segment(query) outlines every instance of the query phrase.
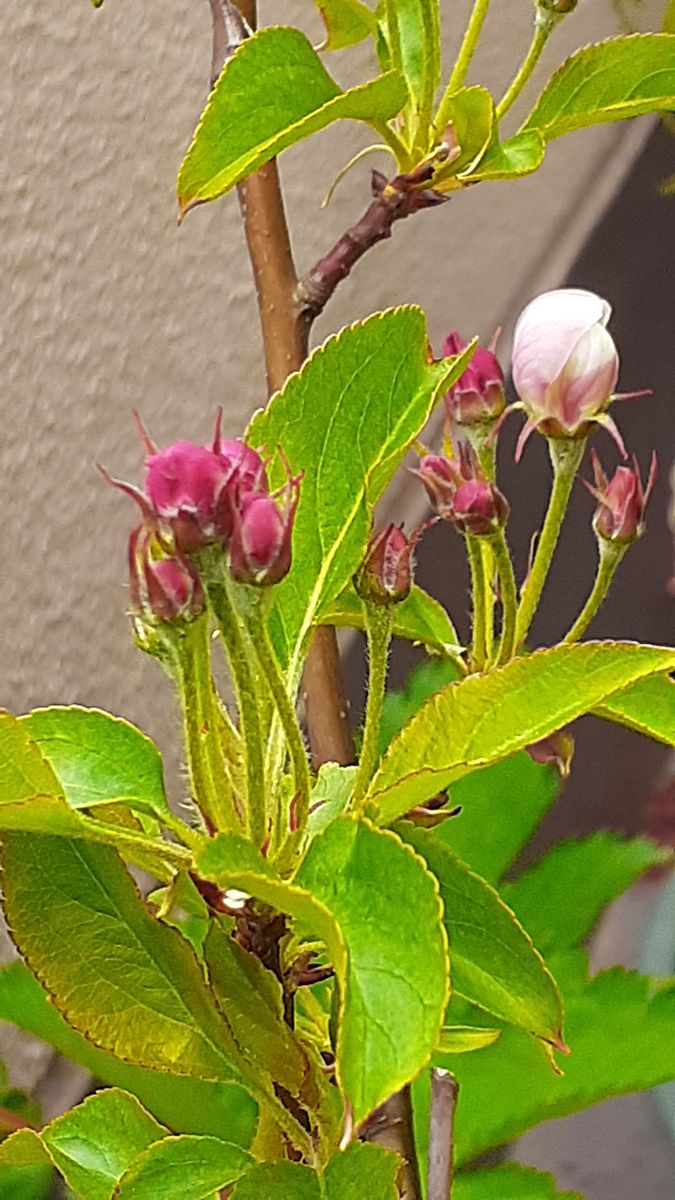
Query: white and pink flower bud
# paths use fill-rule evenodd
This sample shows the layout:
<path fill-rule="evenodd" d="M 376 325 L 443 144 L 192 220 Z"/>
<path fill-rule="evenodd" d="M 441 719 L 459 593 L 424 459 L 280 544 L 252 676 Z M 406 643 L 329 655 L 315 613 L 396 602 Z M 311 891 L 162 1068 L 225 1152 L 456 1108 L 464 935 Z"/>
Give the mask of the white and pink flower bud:
<path fill-rule="evenodd" d="M 637 458 L 633 458 L 633 467 L 618 466 L 611 480 L 606 477 L 595 452 L 593 461 L 595 487 L 585 484 L 598 501 L 593 523 L 597 536 L 604 541 L 630 543 L 638 539 L 644 531 L 644 520 L 645 510 L 656 480 L 657 468 L 656 454 L 652 455 L 647 485 L 643 486 Z"/>
<path fill-rule="evenodd" d="M 462 426 L 491 426 L 502 414 L 506 406 L 503 371 L 493 350 L 477 346 L 467 367 L 460 377 L 450 388 L 445 397 L 445 407 L 449 421 Z M 446 338 L 443 345 L 443 356 L 448 357 L 462 353 L 469 344 L 454 330 Z"/>
<path fill-rule="evenodd" d="M 579 289 L 562 289 L 546 293 L 534 299 L 521 314 L 515 330 L 512 363 L 513 381 L 528 419 L 519 439 L 516 455 L 518 459 L 527 439 L 534 429 L 551 438 L 574 438 L 587 436 L 594 423 L 602 423 L 613 433 L 621 445 L 618 431 L 606 413 L 618 379 L 619 359 L 615 345 L 606 328 L 611 312 L 609 303 L 593 293 Z"/>

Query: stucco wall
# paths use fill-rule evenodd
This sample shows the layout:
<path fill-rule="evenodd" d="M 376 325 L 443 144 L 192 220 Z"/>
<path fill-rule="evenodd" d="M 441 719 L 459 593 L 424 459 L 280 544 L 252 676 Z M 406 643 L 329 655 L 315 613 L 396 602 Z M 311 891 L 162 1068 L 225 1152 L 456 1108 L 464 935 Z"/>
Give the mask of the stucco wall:
<path fill-rule="evenodd" d="M 126 478 L 140 478 L 141 453 L 129 414 L 138 405 L 157 440 L 207 436 L 217 403 L 224 403 L 228 432 L 237 432 L 264 397 L 256 312 L 234 197 L 193 213 L 180 231 L 175 224 L 174 176 L 204 100 L 210 55 L 210 27 L 206 0 L 108 0 L 98 13 L 81 0 L 2 0 L 0 25 L 5 64 L 0 83 L 8 169 L 1 195 L 4 298 L 0 375 L 3 410 L 0 473 L 4 495 L 0 702 L 18 712 L 39 703 L 76 701 L 110 708 L 143 724 L 165 744 L 173 726 L 167 690 L 156 669 L 131 644 L 125 614 L 125 541 L 134 512 L 94 474 L 96 459 Z M 551 146 L 545 169 L 527 182 L 483 186 L 397 228 L 392 242 L 378 247 L 345 285 L 315 330 L 315 340 L 377 308 L 412 300 L 425 305 L 436 345 L 448 326 L 488 335 L 539 282 L 559 279 L 594 214 L 615 188 L 642 135 L 637 125 L 589 131 Z M 285 154 L 282 169 L 298 262 L 306 268 L 360 212 L 367 201 L 368 162 L 352 172 L 325 213 L 318 208 L 328 182 L 367 136 L 358 126 L 343 126 Z M 531 0 L 495 3 L 489 26 L 493 46 L 479 57 L 472 75 L 498 89 L 507 82 L 530 36 Z M 615 29 L 609 0 L 584 0 L 549 45 L 548 68 L 577 45 Z M 310 2 L 270 2 L 263 8 L 263 20 L 302 20 L 317 41 L 321 30 Z M 340 80 L 366 78 L 372 67 L 360 49 L 330 60 Z M 469 6 L 455 2 L 443 6 L 454 16 Z"/>

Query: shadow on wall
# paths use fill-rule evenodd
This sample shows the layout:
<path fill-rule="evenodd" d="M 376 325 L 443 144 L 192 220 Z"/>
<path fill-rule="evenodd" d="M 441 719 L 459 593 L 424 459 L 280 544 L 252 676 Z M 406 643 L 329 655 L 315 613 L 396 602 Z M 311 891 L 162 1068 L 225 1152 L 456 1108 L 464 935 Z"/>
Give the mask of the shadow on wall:
<path fill-rule="evenodd" d="M 665 590 L 673 569 L 673 542 L 666 518 L 670 499 L 668 477 L 674 449 L 673 313 L 675 309 L 675 200 L 658 194 L 658 181 L 672 171 L 675 141 L 661 129 L 656 129 L 624 185 L 562 285 L 586 287 L 606 297 L 614 307 L 611 328 L 621 354 L 620 390 L 653 389 L 654 397 L 630 402 L 615 411 L 629 454 L 636 454 L 645 472 L 654 446 L 659 454 L 660 476 L 649 507 L 647 535 L 629 551 L 619 570 L 613 590 L 587 636 L 666 643 L 673 639 L 675 603 Z M 561 804 L 552 811 L 531 848 L 532 855 L 560 837 L 585 833 L 602 826 L 634 832 L 644 828 L 644 801 L 651 788 L 659 784 L 669 753 L 667 748 L 607 723 L 589 718 L 575 724 L 576 763 Z M 595 576 L 596 546 L 590 523 L 594 504 L 584 488 L 577 484 L 545 593 L 543 610 L 532 629 L 535 644 L 550 644 L 563 636 L 582 604 Z M 524 575 L 530 539 L 542 521 L 549 471 L 545 439 L 532 436 L 519 466 L 512 459 L 520 421 L 515 416 L 507 422 L 500 444 L 500 483 L 512 506 L 509 532 L 520 578 Z M 425 534 L 418 555 L 416 581 L 447 604 L 462 638 L 468 633 L 468 577 L 460 538 L 440 524 Z M 351 652 L 347 667 L 349 694 L 355 715 L 362 710 L 365 668 L 361 643 Z M 392 686 L 399 686 L 421 654 L 407 644 L 396 642 L 390 676 Z M 612 440 L 601 431 L 592 440 L 605 468 L 612 472 L 619 458 Z M 585 458 L 582 473 L 591 478 L 590 462 Z"/>

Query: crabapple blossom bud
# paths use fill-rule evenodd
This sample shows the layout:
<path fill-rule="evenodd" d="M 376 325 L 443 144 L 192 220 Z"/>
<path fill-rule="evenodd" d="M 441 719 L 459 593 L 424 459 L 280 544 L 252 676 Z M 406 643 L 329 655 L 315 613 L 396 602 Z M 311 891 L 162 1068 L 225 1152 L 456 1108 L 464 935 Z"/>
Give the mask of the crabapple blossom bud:
<path fill-rule="evenodd" d="M 240 439 L 223 440 L 221 434 L 222 408 L 218 408 L 213 441 L 209 449 L 213 452 L 229 472 L 236 470 L 239 487 L 243 490 L 260 490 L 267 491 L 267 481 L 264 464 L 259 454 Z"/>
<path fill-rule="evenodd" d="M 463 480 L 458 468 L 449 460 L 439 455 L 426 455 L 421 459 L 416 473 L 421 481 L 429 498 L 432 507 L 436 514 L 442 517 L 450 518 L 452 514 L 453 501 L 456 490 Z"/>
<path fill-rule="evenodd" d="M 560 730 L 539 741 L 525 747 L 530 758 L 536 763 L 555 767 L 561 778 L 566 779 L 570 773 L 575 746 L 573 737 L 564 730 Z"/>
<path fill-rule="evenodd" d="M 616 347 L 605 327 L 611 313 L 611 306 L 598 295 L 579 289 L 562 289 L 543 294 L 532 301 L 521 314 L 515 330 L 512 365 L 513 381 L 528 419 L 519 439 L 517 450 L 519 456 L 530 433 L 535 429 L 551 438 L 574 438 L 587 436 L 594 422 L 601 422 L 612 431 L 616 428 L 606 414 L 617 381 L 619 364 Z"/>
<path fill-rule="evenodd" d="M 578 0 L 537 0 L 537 9 L 543 13 L 550 14 L 554 16 L 563 16 L 572 12 L 577 6 Z"/>
<path fill-rule="evenodd" d="M 145 577 L 148 604 L 155 616 L 163 620 L 171 621 L 176 619 L 196 616 L 203 611 L 205 602 L 201 582 L 193 565 L 187 557 L 177 555 L 172 557 L 154 561 L 149 559 L 145 565 Z"/>
<path fill-rule="evenodd" d="M 491 424 L 499 418 L 505 409 L 504 374 L 495 354 L 491 350 L 478 346 L 475 350 L 467 367 L 458 380 L 454 383 L 445 396 L 445 407 L 449 419 L 459 425 L 468 426 Z M 468 344 L 454 330 L 446 337 L 443 347 L 443 356 L 448 357 L 460 354 Z"/>
<path fill-rule="evenodd" d="M 633 467 L 618 466 L 610 482 L 606 477 L 596 454 L 592 454 L 595 479 L 595 487 L 587 485 L 598 501 L 593 523 L 597 536 L 604 541 L 629 543 L 640 537 L 644 530 L 644 514 L 656 477 L 657 466 L 656 455 L 652 455 L 650 471 L 646 487 L 642 483 L 638 461 L 633 458 Z"/>
<path fill-rule="evenodd" d="M 226 466 L 212 450 L 186 441 L 179 441 L 146 458 L 147 471 L 145 489 L 147 497 L 156 515 L 172 529 L 177 549 L 181 551 L 191 551 L 230 534 L 231 528 L 231 510 L 226 489 L 234 486 L 235 472 L 231 465 Z"/>
<path fill-rule="evenodd" d="M 355 585 L 360 596 L 365 600 L 376 604 L 385 605 L 402 602 L 408 595 L 412 584 L 412 573 L 411 558 L 415 543 L 413 539 L 408 539 L 401 528 L 390 523 L 387 527 L 371 538 L 363 564 L 355 579 Z"/>
<path fill-rule="evenodd" d="M 462 484 L 455 492 L 453 506 L 453 521 L 460 532 L 480 536 L 491 534 L 506 523 L 509 512 L 509 506 L 504 496 L 495 485 L 484 479 L 473 479 Z"/>
<path fill-rule="evenodd" d="M 261 492 L 252 492 L 244 495 L 240 500 L 230 544 L 230 570 L 233 577 L 240 582 L 261 586 L 276 584 L 287 573 L 291 564 L 291 535 L 297 500 L 298 481 L 289 480 L 289 488 L 287 504 L 283 512 L 273 497 Z"/>

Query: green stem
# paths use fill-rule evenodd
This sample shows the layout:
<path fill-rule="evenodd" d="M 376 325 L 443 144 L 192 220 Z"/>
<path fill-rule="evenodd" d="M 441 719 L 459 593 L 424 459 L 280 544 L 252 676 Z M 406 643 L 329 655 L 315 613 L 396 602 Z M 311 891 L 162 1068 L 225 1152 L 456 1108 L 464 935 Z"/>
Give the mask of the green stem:
<path fill-rule="evenodd" d="M 465 541 L 471 574 L 473 624 L 471 658 L 472 669 L 479 671 L 485 667 L 487 655 L 486 594 L 486 584 L 480 539 L 467 534 Z"/>
<path fill-rule="evenodd" d="M 193 829 L 177 815 L 168 809 L 159 819 L 162 826 L 177 837 L 179 841 L 195 852 L 204 846 L 204 836 Z"/>
<path fill-rule="evenodd" d="M 199 809 L 212 827 L 219 831 L 240 830 L 243 813 L 238 810 L 238 800 L 234 792 L 220 734 L 222 718 L 212 677 L 210 652 L 211 644 L 208 616 L 204 615 L 185 626 L 176 642 L 176 677 L 179 690 L 189 771 L 194 799 Z"/>
<path fill-rule="evenodd" d="M 217 620 L 227 654 L 238 709 L 245 756 L 246 800 L 246 815 L 248 834 L 256 846 L 261 847 L 268 835 L 268 819 L 266 798 L 264 754 L 259 699 L 254 668 L 250 658 L 250 649 L 241 620 L 231 596 L 227 568 L 223 566 L 221 578 L 204 571 L 202 577 L 210 603 Z"/>
<path fill-rule="evenodd" d="M 496 117 L 499 122 L 513 105 L 528 81 L 534 70 L 551 33 L 557 22 L 556 18 L 551 15 L 537 12 L 534 34 L 527 54 L 520 68 L 496 109 Z"/>
<path fill-rule="evenodd" d="M 580 614 L 564 638 L 564 643 L 572 643 L 580 639 L 601 606 L 612 582 L 615 573 L 630 543 L 600 539 L 600 554 L 597 572 L 593 588 Z"/>
<path fill-rule="evenodd" d="M 488 11 L 490 0 L 475 0 L 473 9 L 455 65 L 441 101 L 434 123 L 437 132 L 441 135 L 447 126 L 451 109 L 451 99 L 454 94 L 463 84 L 476 49 Z"/>
<path fill-rule="evenodd" d="M 493 553 L 499 575 L 502 610 L 502 630 L 496 664 L 501 665 L 509 660 L 514 655 L 517 605 L 517 592 L 513 566 L 506 539 L 504 529 L 500 529 L 491 541 Z"/>
<path fill-rule="evenodd" d="M 526 638 L 544 587 L 573 485 L 585 448 L 585 438 L 577 439 L 549 439 L 549 451 L 553 468 L 553 484 L 548 509 L 529 576 L 522 590 L 516 621 L 516 649 Z"/>
<path fill-rule="evenodd" d="M 97 840 L 117 848 L 121 855 L 137 865 L 150 870 L 161 880 L 171 880 L 174 870 L 189 869 L 192 865 L 193 857 L 189 849 L 167 841 L 159 841 L 139 832 L 121 827 L 88 815 L 85 819 L 87 829 L 98 834 Z M 161 871 L 165 862 L 167 866 L 166 874 Z"/>
<path fill-rule="evenodd" d="M 368 697 L 362 747 L 354 789 L 352 805 L 355 813 L 362 815 L 364 798 L 377 764 L 377 754 L 382 708 L 385 691 L 389 647 L 393 625 L 393 606 L 364 603 L 364 614 L 368 642 L 369 670 Z"/>
<path fill-rule="evenodd" d="M 295 811 L 297 828 L 303 830 L 308 819 L 311 782 L 306 748 L 298 722 L 294 705 L 288 693 L 285 681 L 270 636 L 264 610 L 264 597 L 249 587 L 247 611 L 253 646 L 264 678 L 272 696 L 281 723 L 293 769 L 295 794 Z M 285 836 L 287 830 L 281 830 L 273 827 L 271 834 L 272 847 Z M 274 823 L 278 824 L 278 815 Z"/>
<path fill-rule="evenodd" d="M 413 166 L 413 156 L 398 133 L 387 122 L 373 122 L 373 126 L 392 152 L 396 160 L 399 171 L 407 171 Z"/>

